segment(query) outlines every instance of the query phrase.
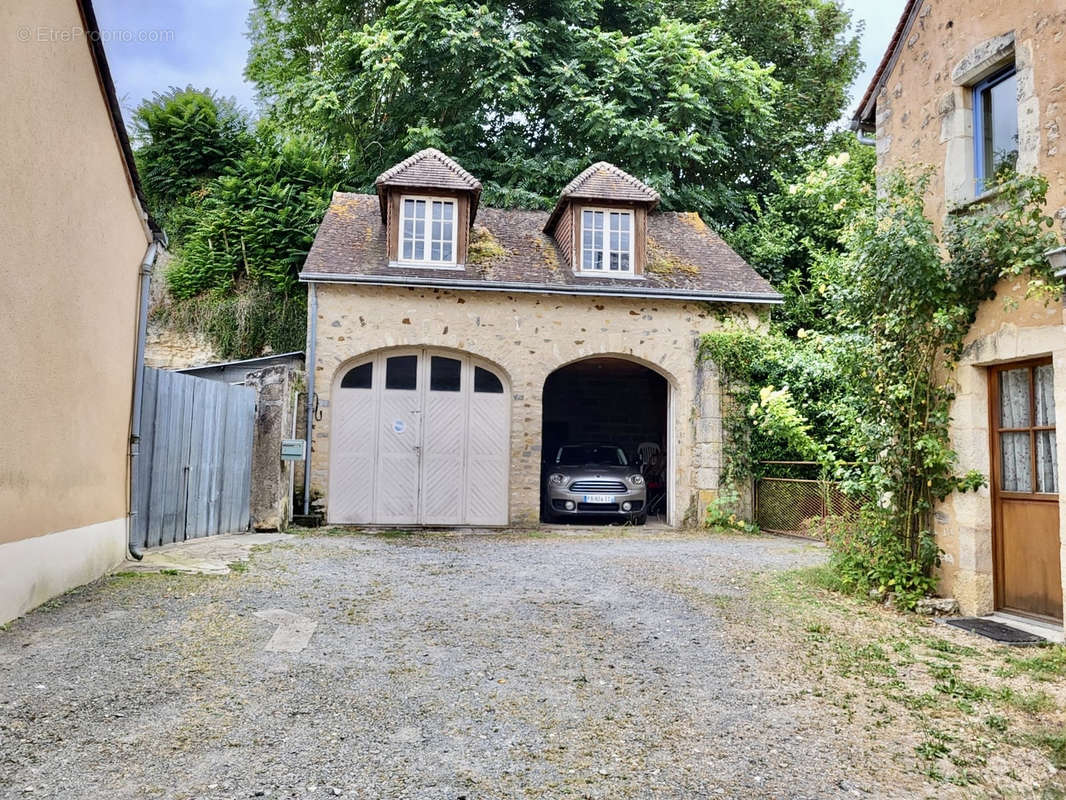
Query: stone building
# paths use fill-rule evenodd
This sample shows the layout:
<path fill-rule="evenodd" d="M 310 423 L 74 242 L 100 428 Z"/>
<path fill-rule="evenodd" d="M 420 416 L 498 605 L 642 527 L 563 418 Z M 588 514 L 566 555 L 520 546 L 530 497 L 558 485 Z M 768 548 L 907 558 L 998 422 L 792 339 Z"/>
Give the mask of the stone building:
<path fill-rule="evenodd" d="M 879 172 L 915 164 L 935 167 L 927 198 L 927 212 L 936 223 L 996 199 L 985 184 L 1002 170 L 1044 174 L 1050 182 L 1047 213 L 1066 220 L 1066 152 L 1060 140 L 1066 90 L 1066 61 L 1061 54 L 1066 25 L 1066 2 L 1042 0 L 996 3 L 985 0 L 909 0 L 890 45 L 855 115 L 854 127 L 875 136 Z M 1056 409 L 1066 409 L 1066 337 L 1062 305 L 1026 299 L 1027 277 L 1000 283 L 995 298 L 982 305 L 957 373 L 958 392 L 953 411 L 953 439 L 962 470 L 977 469 L 989 477 L 989 489 L 952 496 L 936 510 L 936 529 L 944 555 L 941 590 L 956 595 L 965 614 L 1001 613 L 1049 622 L 1061 630 L 1066 538 L 1066 514 L 1062 514 L 1061 466 L 1066 458 L 1066 441 L 1055 436 Z"/>
<path fill-rule="evenodd" d="M 730 316 L 758 325 L 768 304 L 780 302 L 779 295 L 694 214 L 657 211 L 658 193 L 613 165 L 598 162 L 564 188 L 552 213 L 480 206 L 481 183 L 447 156 L 430 148 L 414 155 L 379 176 L 376 195 L 335 193 L 300 276 L 309 286 L 308 364 L 317 403 L 312 442 L 311 485 L 331 522 L 386 525 L 512 525 L 535 523 L 542 513 L 542 463 L 565 442 L 616 443 L 630 458 L 656 450 L 666 463 L 662 478 L 663 518 L 674 526 L 694 521 L 717 489 L 722 437 L 717 376 L 712 367 L 698 363 L 698 339 Z"/>

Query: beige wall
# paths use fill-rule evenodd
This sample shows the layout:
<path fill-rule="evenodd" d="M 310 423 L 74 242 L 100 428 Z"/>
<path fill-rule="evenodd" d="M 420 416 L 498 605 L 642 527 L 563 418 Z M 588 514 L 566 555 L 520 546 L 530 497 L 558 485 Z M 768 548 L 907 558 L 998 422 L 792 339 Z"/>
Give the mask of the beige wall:
<path fill-rule="evenodd" d="M 21 41 L 27 31 L 73 31 L 83 26 L 74 0 L 10 0 L 0 5 L 0 143 L 0 175 L 4 176 L 0 202 L 0 278 L 4 287 L 0 313 L 0 359 L 4 372 L 0 414 L 5 423 L 0 448 L 0 544 L 116 520 L 126 516 L 126 460 L 137 308 L 138 267 L 148 242 L 84 36 L 68 41 Z"/>
<path fill-rule="evenodd" d="M 717 313 L 702 304 L 673 301 L 524 294 L 319 284 L 315 381 L 323 419 L 315 425 L 313 441 L 312 490 L 327 495 L 329 462 L 330 394 L 336 378 L 347 363 L 369 351 L 395 346 L 424 346 L 450 348 L 471 353 L 498 364 L 509 376 L 512 388 L 510 510 L 511 524 L 530 524 L 538 520 L 542 408 L 541 397 L 545 378 L 559 366 L 590 356 L 610 354 L 642 362 L 663 374 L 671 385 L 671 420 L 675 487 L 671 523 L 679 524 L 703 517 L 697 509 L 718 487 L 722 429 L 717 376 L 711 364 L 698 369 L 696 348 L 699 335 L 722 326 Z M 756 315 L 741 307 L 736 313 L 756 324 Z"/>
<path fill-rule="evenodd" d="M 1066 152 L 1060 142 L 1066 99 L 1066 60 L 1062 56 L 1066 22 L 1066 0 L 1026 0 L 1000 4 L 985 0 L 925 1 L 877 100 L 877 152 L 880 172 L 907 165 L 925 165 L 935 169 L 926 205 L 931 218 L 939 222 L 949 213 L 959 213 L 974 196 L 973 171 L 972 84 L 1013 44 L 1019 91 L 1019 171 L 1043 173 L 1049 180 L 1048 213 L 1066 222 Z M 958 370 L 958 395 L 954 407 L 952 436 L 962 471 L 975 469 L 989 475 L 988 365 L 1051 354 L 1055 368 L 1057 408 L 1066 410 L 1066 342 L 1062 306 L 1025 299 L 1026 280 L 1016 279 L 1000 282 L 995 299 L 984 303 L 968 336 L 966 350 Z M 938 540 L 945 552 L 941 592 L 958 596 L 963 613 L 985 613 L 993 610 L 992 523 L 991 495 L 988 490 L 951 497 L 936 510 Z M 1062 564 L 1066 567 L 1066 491 L 1060 493 Z M 1066 456 L 1066 435 L 1058 436 L 1060 487 Z"/>

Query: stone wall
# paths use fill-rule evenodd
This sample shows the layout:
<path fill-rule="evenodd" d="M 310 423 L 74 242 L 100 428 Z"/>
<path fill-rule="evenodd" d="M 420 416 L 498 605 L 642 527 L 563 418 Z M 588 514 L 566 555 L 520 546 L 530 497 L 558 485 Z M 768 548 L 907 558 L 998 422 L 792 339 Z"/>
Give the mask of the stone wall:
<path fill-rule="evenodd" d="M 880 173 L 899 167 L 922 165 L 934 167 L 926 211 L 938 224 L 950 213 L 963 213 L 975 196 L 972 85 L 1013 57 L 1018 71 L 1019 171 L 1041 173 L 1049 179 L 1048 213 L 1066 222 L 1066 153 L 1059 144 L 1066 91 L 1066 62 L 1061 55 L 1066 26 L 1066 11 L 1061 4 L 1034 0 L 995 4 L 982 0 L 924 0 L 877 101 L 877 158 Z M 953 408 L 952 442 L 960 457 L 960 470 L 976 469 L 988 476 L 990 469 L 989 411 L 987 366 L 1010 360 L 1052 355 L 1055 361 L 1057 407 L 1066 410 L 1066 339 L 1062 308 L 1025 299 L 1025 279 L 1001 281 L 996 298 L 984 304 L 967 338 L 966 351 L 958 370 L 958 395 Z M 937 538 L 945 552 L 940 590 L 958 597 L 963 614 L 983 613 L 993 609 L 992 508 L 989 490 L 951 497 L 936 509 Z M 1062 564 L 1066 566 L 1066 504 L 1060 504 Z M 1058 436 L 1060 476 L 1066 463 L 1066 436 Z"/>
<path fill-rule="evenodd" d="M 587 357 L 609 355 L 632 360 L 658 371 L 670 384 L 669 432 L 674 459 L 670 522 L 675 525 L 697 521 L 700 492 L 717 490 L 721 452 L 721 426 L 716 372 L 696 367 L 698 337 L 723 325 L 718 313 L 703 304 L 675 301 L 388 287 L 365 287 L 319 284 L 315 376 L 322 419 L 316 423 L 313 439 L 312 491 L 322 493 L 328 510 L 330 395 L 346 364 L 371 351 L 398 346 L 427 346 L 465 351 L 495 363 L 508 375 L 512 390 L 510 511 L 511 524 L 533 524 L 539 517 L 542 406 L 541 399 L 545 378 L 556 368 Z M 734 313 L 757 325 L 757 316 L 751 308 L 737 307 Z"/>
<path fill-rule="evenodd" d="M 294 415 L 301 415 L 302 408 L 298 403 L 299 389 L 302 384 L 302 373 L 297 373 L 288 366 L 279 365 L 248 373 L 244 384 L 257 392 L 257 401 L 253 443 L 250 512 L 252 527 L 256 530 L 281 530 L 286 527 L 292 510 L 292 487 L 298 471 L 302 480 L 303 462 L 281 461 L 282 440 L 292 438 Z"/>

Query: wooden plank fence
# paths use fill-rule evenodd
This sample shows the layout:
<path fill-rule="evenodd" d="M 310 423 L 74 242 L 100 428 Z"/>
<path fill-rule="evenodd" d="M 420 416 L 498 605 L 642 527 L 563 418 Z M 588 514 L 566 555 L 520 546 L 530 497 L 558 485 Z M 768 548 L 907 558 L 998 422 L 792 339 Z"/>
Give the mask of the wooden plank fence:
<path fill-rule="evenodd" d="M 252 446 L 256 397 L 253 389 L 145 367 L 141 417 L 140 453 L 133 488 L 134 517 L 130 544 L 139 547 L 153 547 L 200 537 L 247 530 L 249 526 Z"/>

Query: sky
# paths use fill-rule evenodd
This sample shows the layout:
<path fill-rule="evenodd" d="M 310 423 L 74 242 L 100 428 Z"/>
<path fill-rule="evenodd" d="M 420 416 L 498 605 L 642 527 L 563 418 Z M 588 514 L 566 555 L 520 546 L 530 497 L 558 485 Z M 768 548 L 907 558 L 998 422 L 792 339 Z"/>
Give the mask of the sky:
<path fill-rule="evenodd" d="M 222 96 L 235 98 L 238 104 L 254 111 L 254 88 L 243 79 L 248 43 L 245 35 L 251 0 L 93 0 L 117 91 L 127 115 L 144 98 L 173 86 L 213 89 Z M 843 0 L 845 6 L 853 12 L 853 19 L 865 22 L 862 34 L 862 57 L 866 66 L 853 85 L 850 112 L 861 97 L 879 62 L 904 6 L 905 0 Z"/>

